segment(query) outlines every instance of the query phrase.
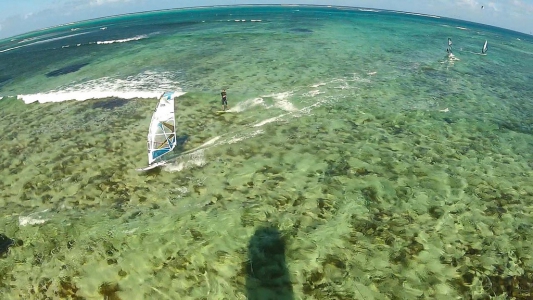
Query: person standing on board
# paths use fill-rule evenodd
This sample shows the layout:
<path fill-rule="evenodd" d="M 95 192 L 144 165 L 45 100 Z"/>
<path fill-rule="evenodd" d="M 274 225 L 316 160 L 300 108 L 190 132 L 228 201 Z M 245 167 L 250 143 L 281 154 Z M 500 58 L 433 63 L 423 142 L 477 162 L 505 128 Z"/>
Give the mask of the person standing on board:
<path fill-rule="evenodd" d="M 224 88 L 221 93 L 222 101 L 222 109 L 224 112 L 227 108 L 227 100 L 226 91 Z"/>

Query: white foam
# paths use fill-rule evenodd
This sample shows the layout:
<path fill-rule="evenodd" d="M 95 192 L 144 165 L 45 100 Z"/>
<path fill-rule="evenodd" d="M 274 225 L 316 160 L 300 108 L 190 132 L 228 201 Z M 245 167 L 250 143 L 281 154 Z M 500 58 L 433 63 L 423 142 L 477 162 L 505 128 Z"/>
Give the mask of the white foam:
<path fill-rule="evenodd" d="M 164 168 L 171 172 L 178 172 L 187 169 L 195 167 L 202 167 L 207 164 L 207 160 L 205 156 L 205 150 L 217 146 L 228 144 L 233 144 L 256 136 L 260 134 L 264 133 L 264 130 L 259 129 L 252 132 L 244 133 L 238 133 L 228 138 L 224 139 L 220 136 L 211 139 L 205 143 L 198 147 L 183 154 L 177 158 L 173 161 L 168 161 Z"/>
<path fill-rule="evenodd" d="M 29 41 L 31 41 L 36 39 L 39 37 L 32 37 L 34 38 L 29 38 L 18 41 L 19 44 L 22 43 Z M 14 41 L 13 39 L 12 41 Z"/>
<path fill-rule="evenodd" d="M 276 116 L 278 117 L 273 117 L 262 121 L 252 126 L 255 127 L 260 127 L 266 124 L 274 122 L 279 120 L 280 118 L 280 116 Z"/>
<path fill-rule="evenodd" d="M 2 50 L 0 50 L 0 53 L 5 52 L 16 49 L 33 45 L 40 44 L 53 41 L 69 38 L 70 37 L 82 35 L 90 33 L 91 32 L 84 32 L 86 33 L 81 33 L 73 34 L 65 36 L 52 38 L 27 44 L 10 48 Z M 36 38 L 33 38 L 33 39 L 29 39 L 19 42 L 20 43 L 21 43 L 25 41 L 30 41 L 34 39 Z"/>
<path fill-rule="evenodd" d="M 202 167 L 207 163 L 205 158 L 204 149 L 201 149 L 185 155 L 183 155 L 177 158 L 176 161 L 165 165 L 165 169 L 169 170 L 171 172 L 177 172 L 193 167 Z"/>
<path fill-rule="evenodd" d="M 229 139 L 226 143 L 228 144 L 232 144 L 248 139 L 256 136 L 257 135 L 264 133 L 264 131 L 260 129 L 253 132 L 247 134 L 241 135 L 236 135 Z"/>
<path fill-rule="evenodd" d="M 468 29 L 464 27 L 460 27 L 458 26 L 455 28 L 462 30 L 466 30 Z"/>
<path fill-rule="evenodd" d="M 326 85 L 326 83 L 318 83 L 310 86 L 313 88 L 315 88 Z"/>
<path fill-rule="evenodd" d="M 185 194 L 189 192 L 188 188 L 186 187 L 177 187 L 176 190 L 182 194 Z"/>
<path fill-rule="evenodd" d="M 220 139 L 220 136 L 217 136 L 209 140 L 197 148 L 202 148 L 210 146 L 214 144 L 215 144 L 216 141 Z"/>
<path fill-rule="evenodd" d="M 71 100 L 83 101 L 93 99 L 116 97 L 124 99 L 143 98 L 157 98 L 164 91 L 142 91 L 130 92 L 111 90 L 107 90 L 103 91 L 93 91 L 89 92 L 83 91 L 75 91 L 69 92 L 65 91 L 31 94 L 33 95 L 18 95 L 17 98 L 23 100 L 27 104 L 35 102 L 43 103 L 52 102 L 61 102 Z"/>
<path fill-rule="evenodd" d="M 261 22 L 263 20 L 251 20 L 251 22 Z"/>
<path fill-rule="evenodd" d="M 114 40 L 102 41 L 98 41 L 95 43 L 100 44 L 105 44 L 122 43 L 131 41 L 135 41 L 147 38 L 149 37 L 146 35 L 140 35 L 130 38 Z"/>
<path fill-rule="evenodd" d="M 237 103 L 236 105 L 229 109 L 228 108 L 228 112 L 241 112 L 255 106 L 265 106 L 263 98 L 259 97 L 257 98 L 249 99 L 242 102 Z"/>
<path fill-rule="evenodd" d="M 393 11 L 394 13 L 410 15 L 419 16 L 434 18 L 440 19 L 440 17 L 435 15 L 431 15 L 418 13 L 407 12 L 399 11 Z"/>
<path fill-rule="evenodd" d="M 274 106 L 286 111 L 294 111 L 299 110 L 287 99 L 292 96 L 293 92 L 280 92 L 282 93 L 278 93 L 265 96 L 266 97 L 272 97 L 274 100 Z"/>
<path fill-rule="evenodd" d="M 312 90 L 308 92 L 303 94 L 304 96 L 313 97 L 317 96 L 318 95 L 324 93 L 319 90 Z"/>
<path fill-rule="evenodd" d="M 52 102 L 61 102 L 71 100 L 86 101 L 84 100 L 114 97 L 126 99 L 139 98 L 156 98 L 166 91 L 174 90 L 177 97 L 186 94 L 177 86 L 177 82 L 171 80 L 172 74 L 169 72 L 155 72 L 147 71 L 135 76 L 131 76 L 124 79 L 105 77 L 77 84 L 56 90 L 52 90 L 47 92 L 34 94 L 18 95 L 17 98 L 22 100 L 27 104 L 35 102 L 43 103 Z"/>
<path fill-rule="evenodd" d="M 19 226 L 36 225 L 42 224 L 48 221 L 48 219 L 44 219 L 43 217 L 38 215 L 38 214 L 46 212 L 48 210 L 43 210 L 45 211 L 29 214 L 31 215 L 25 216 L 19 216 Z"/>
<path fill-rule="evenodd" d="M 138 230 L 138 228 L 134 228 L 127 230 L 123 230 L 122 232 L 129 235 L 132 234 Z"/>

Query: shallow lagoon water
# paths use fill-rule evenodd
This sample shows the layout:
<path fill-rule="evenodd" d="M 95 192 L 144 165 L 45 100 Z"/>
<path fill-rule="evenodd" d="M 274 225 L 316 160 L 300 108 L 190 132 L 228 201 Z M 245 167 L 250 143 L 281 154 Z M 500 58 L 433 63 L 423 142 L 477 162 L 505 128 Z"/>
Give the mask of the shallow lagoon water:
<path fill-rule="evenodd" d="M 526 298 L 532 294 L 533 270 L 531 239 L 533 188 L 532 88 L 533 38 L 522 34 L 449 19 L 381 11 L 318 7 L 264 7 L 258 6 L 167 11 L 94 20 L 29 34 L 0 43 L 0 104 L 1 206 L 0 227 L 14 243 L 0 260 L 0 289 L 6 299 L 82 298 L 87 299 L 377 299 Z M 146 133 L 157 96 L 166 89 L 183 93 L 176 101 L 179 146 L 169 157 L 169 164 L 162 169 L 140 174 L 135 169 L 146 165 Z M 227 88 L 230 112 L 218 116 L 221 88 Z M 445 59 L 446 38 L 452 37 L 457 62 Z M 486 39 L 490 42 L 488 56 L 477 55 Z"/>

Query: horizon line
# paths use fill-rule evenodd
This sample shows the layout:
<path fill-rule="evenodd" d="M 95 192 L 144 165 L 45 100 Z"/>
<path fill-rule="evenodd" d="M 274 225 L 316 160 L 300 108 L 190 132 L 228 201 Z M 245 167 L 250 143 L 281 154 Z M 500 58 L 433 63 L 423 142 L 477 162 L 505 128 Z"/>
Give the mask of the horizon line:
<path fill-rule="evenodd" d="M 0 39 L 0 43 L 2 43 L 6 40 L 33 34 L 38 32 L 62 27 L 94 21 L 125 16 L 139 15 L 149 13 L 153 13 L 169 11 L 173 11 L 197 9 L 219 8 L 232 7 L 314 7 L 337 8 L 362 9 L 371 10 L 378 12 L 388 12 L 408 14 L 429 18 L 435 18 L 452 20 L 490 27 L 515 33 L 533 38 L 533 33 L 520 32 L 515 30 L 497 26 L 465 20 L 436 15 L 433 15 L 416 12 L 376 8 L 340 5 L 316 4 L 234 4 L 232 5 L 222 5 L 200 6 L 179 7 L 162 9 L 150 10 L 119 14 L 87 19 L 37 29 Z"/>

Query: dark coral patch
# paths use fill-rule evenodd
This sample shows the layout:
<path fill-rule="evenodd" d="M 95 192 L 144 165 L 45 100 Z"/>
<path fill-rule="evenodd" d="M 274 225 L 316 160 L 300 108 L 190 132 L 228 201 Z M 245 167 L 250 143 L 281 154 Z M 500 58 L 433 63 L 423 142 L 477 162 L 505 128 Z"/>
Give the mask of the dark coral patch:
<path fill-rule="evenodd" d="M 1 87 L 9 82 L 12 78 L 13 77 L 4 76 L 0 76 L 0 87 Z"/>
<path fill-rule="evenodd" d="M 295 29 L 291 29 L 290 31 L 296 33 L 313 33 L 313 30 L 304 28 L 293 28 Z"/>
<path fill-rule="evenodd" d="M 80 64 L 74 64 L 58 69 L 57 69 L 46 74 L 47 77 L 55 77 L 71 73 L 75 72 L 79 70 L 85 66 L 89 64 L 90 63 L 82 63 Z"/>
<path fill-rule="evenodd" d="M 102 100 L 94 103 L 92 106 L 93 109 L 98 109 L 98 108 L 110 110 L 123 106 L 128 103 L 128 100 L 120 98 L 110 98 L 112 99 Z"/>

